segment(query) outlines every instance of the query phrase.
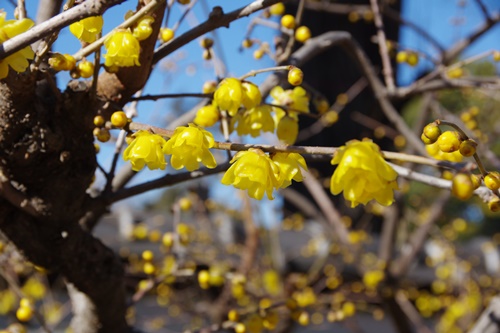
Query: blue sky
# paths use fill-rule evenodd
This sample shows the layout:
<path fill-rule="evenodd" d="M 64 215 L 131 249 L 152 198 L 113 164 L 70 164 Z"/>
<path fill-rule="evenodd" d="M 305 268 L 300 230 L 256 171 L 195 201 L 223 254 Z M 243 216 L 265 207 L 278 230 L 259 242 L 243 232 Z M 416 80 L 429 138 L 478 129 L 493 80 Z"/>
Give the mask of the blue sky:
<path fill-rule="evenodd" d="M 426 30 L 445 48 L 468 36 L 484 22 L 484 16 L 476 2 L 472 0 L 403 0 L 402 16 L 407 20 Z M 403 26 L 400 31 L 400 42 L 401 46 L 420 51 L 434 57 L 438 54 L 436 49 L 411 28 Z M 500 50 L 500 24 L 498 24 L 485 34 L 468 48 L 464 52 L 463 56 L 468 57 L 489 50 L 496 49 Z M 414 68 L 404 64 L 399 67 L 398 83 L 405 86 L 412 81 L 423 71 L 430 68 L 430 62 L 423 60 Z M 500 9 L 500 0 L 482 0 L 490 12 L 498 14 Z"/>

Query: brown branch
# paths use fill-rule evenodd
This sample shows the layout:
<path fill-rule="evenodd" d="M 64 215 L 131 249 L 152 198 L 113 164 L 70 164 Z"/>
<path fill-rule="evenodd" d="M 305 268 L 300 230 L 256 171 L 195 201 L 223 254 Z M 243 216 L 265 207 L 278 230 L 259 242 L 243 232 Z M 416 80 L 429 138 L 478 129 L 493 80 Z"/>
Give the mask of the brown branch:
<path fill-rule="evenodd" d="M 14 187 L 6 176 L 2 170 L 0 170 L 0 196 L 1 196 L 14 206 L 24 211 L 30 215 L 34 217 L 41 217 L 44 213 L 44 206 L 42 202 L 37 203 L 30 199 L 23 193 Z"/>
<path fill-rule="evenodd" d="M 304 178 L 304 184 L 320 208 L 325 218 L 334 230 L 339 242 L 348 249 L 352 249 L 352 245 L 349 240 L 349 234 L 348 230 L 342 221 L 340 214 L 333 205 L 333 204 L 318 180 L 313 175 L 307 171 L 302 171 Z M 350 252 L 354 254 L 354 251 Z"/>
<path fill-rule="evenodd" d="M 379 47 L 379 53 L 381 57 L 382 63 L 382 70 L 388 92 L 394 91 L 395 85 L 392 67 L 389 55 L 386 36 L 384 31 L 384 27 L 379 8 L 377 0 L 370 0 L 371 6 L 374 16 L 374 20 L 375 26 L 377 30 L 377 43 Z"/>
<path fill-rule="evenodd" d="M 225 171 L 229 168 L 229 163 L 223 163 L 212 169 L 202 168 L 202 169 L 190 172 L 186 172 L 175 174 L 168 174 L 160 178 L 128 188 L 125 188 L 107 196 L 105 196 L 105 202 L 112 203 L 121 200 L 155 189 L 168 186 L 195 179 L 219 173 Z"/>
<path fill-rule="evenodd" d="M 36 23 L 39 24 L 46 21 L 55 16 L 59 13 L 62 5 L 63 0 L 41 0 L 38 7 L 36 19 Z"/>
<path fill-rule="evenodd" d="M 448 65 L 455 60 L 455 58 L 459 56 L 462 51 L 464 50 L 475 41 L 488 31 L 495 25 L 500 21 L 500 14 L 498 14 L 487 21 L 470 35 L 459 41 L 453 46 L 446 51 L 442 58 L 442 62 L 444 65 Z"/>
<path fill-rule="evenodd" d="M 428 237 L 428 233 L 435 224 L 437 220 L 442 214 L 444 206 L 450 197 L 450 192 L 447 191 L 440 194 L 440 195 L 431 206 L 429 215 L 426 220 L 426 221 L 417 228 L 410 237 L 409 244 L 409 250 L 402 254 L 396 260 L 391 263 L 390 272 L 394 278 L 400 278 L 405 275 L 413 262 L 414 262 L 417 255 L 421 250 Z"/>

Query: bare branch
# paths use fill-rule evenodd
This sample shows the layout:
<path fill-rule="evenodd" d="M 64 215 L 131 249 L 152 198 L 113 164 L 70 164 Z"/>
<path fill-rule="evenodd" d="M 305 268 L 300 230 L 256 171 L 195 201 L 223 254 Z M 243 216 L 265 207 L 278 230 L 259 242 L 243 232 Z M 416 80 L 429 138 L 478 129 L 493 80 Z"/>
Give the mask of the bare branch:
<path fill-rule="evenodd" d="M 370 0 L 372 10 L 374 14 L 374 20 L 375 26 L 377 30 L 377 43 L 379 47 L 379 53 L 381 57 L 383 69 L 383 73 L 388 92 L 394 91 L 395 86 L 393 72 L 391 62 L 389 56 L 387 45 L 387 40 L 385 35 L 383 22 L 381 16 L 377 0 Z"/>

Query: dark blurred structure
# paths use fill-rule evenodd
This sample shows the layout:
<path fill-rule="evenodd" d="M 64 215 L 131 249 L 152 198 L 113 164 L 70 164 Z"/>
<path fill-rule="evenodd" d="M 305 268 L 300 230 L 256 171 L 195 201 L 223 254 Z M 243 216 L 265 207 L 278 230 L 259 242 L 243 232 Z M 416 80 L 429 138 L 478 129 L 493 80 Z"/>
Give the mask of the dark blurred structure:
<path fill-rule="evenodd" d="M 312 6 L 306 3 L 301 23 L 311 28 L 312 36 L 316 36 L 329 31 L 348 31 L 368 56 L 377 71 L 381 72 L 381 59 L 376 41 L 376 31 L 370 6 L 368 0 L 344 0 L 342 1 L 330 1 L 312 2 Z M 335 104 L 338 94 L 343 94 L 363 77 L 356 62 L 345 50 L 337 45 L 316 56 L 313 60 L 301 66 L 304 73 L 305 82 L 328 99 L 330 105 Z M 370 88 L 366 86 L 354 99 L 350 100 L 340 114 L 338 122 L 319 133 L 297 143 L 297 145 L 314 146 L 339 146 L 352 139 L 373 138 L 373 128 L 368 128 L 353 119 L 353 114 L 357 112 L 382 124 L 391 126 L 383 114 Z M 308 162 L 309 167 L 318 171 L 323 179 L 330 177 L 333 170 L 329 160 L 320 162 Z M 399 33 L 399 24 L 395 21 L 384 18 L 385 31 L 387 40 L 397 41 Z M 380 1 L 381 10 L 385 6 L 389 6 L 394 13 L 400 13 L 401 1 L 385 1 Z M 305 117 L 300 117 L 300 130 L 306 129 L 314 123 L 316 119 Z M 337 205 L 342 214 L 351 215 L 355 223 L 356 210 L 349 209 L 344 205 Z M 383 139 L 375 142 L 384 149 L 392 148 L 392 140 Z M 293 2 L 287 5 L 287 12 L 294 15 L 297 11 L 297 2 Z M 309 195 L 307 191 L 301 183 L 293 183 L 292 187 L 302 193 Z M 297 211 L 290 202 L 285 203 L 285 212 Z M 337 14 L 327 9 L 337 10 Z M 336 203 L 343 199 L 335 198 Z M 312 102 L 310 106 L 312 111 L 314 107 Z M 296 48 L 302 46 L 298 44 Z"/>

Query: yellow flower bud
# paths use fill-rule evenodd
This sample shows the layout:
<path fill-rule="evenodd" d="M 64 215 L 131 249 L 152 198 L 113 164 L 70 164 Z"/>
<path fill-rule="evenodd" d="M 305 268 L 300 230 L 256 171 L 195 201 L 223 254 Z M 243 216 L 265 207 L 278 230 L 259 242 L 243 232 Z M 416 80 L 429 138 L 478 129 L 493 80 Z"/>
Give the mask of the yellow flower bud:
<path fill-rule="evenodd" d="M 293 67 L 289 70 L 288 75 L 288 82 L 293 86 L 297 86 L 301 84 L 302 84 L 304 74 L 303 76 L 303 74 L 302 70 L 296 67 Z"/>
<path fill-rule="evenodd" d="M 215 91 L 217 87 L 217 83 L 214 81 L 207 81 L 203 84 L 202 89 L 202 93 L 205 94 L 209 94 L 215 92 Z"/>
<path fill-rule="evenodd" d="M 93 122 L 96 127 L 102 127 L 104 125 L 105 121 L 103 117 L 100 115 L 98 115 L 94 117 Z"/>
<path fill-rule="evenodd" d="M 488 202 L 488 207 L 492 212 L 496 212 L 500 211 L 500 199 L 497 197 L 495 197 Z"/>
<path fill-rule="evenodd" d="M 472 195 L 474 190 L 474 185 L 469 174 L 459 173 L 453 177 L 452 182 L 452 187 L 451 191 L 453 195 L 459 199 L 464 201 L 469 199 Z"/>
<path fill-rule="evenodd" d="M 65 70 L 69 71 L 70 70 L 74 69 L 76 64 L 76 61 L 72 55 L 66 54 L 54 53 L 48 60 L 49 65 L 54 69 L 58 71 Z"/>
<path fill-rule="evenodd" d="M 125 113 L 126 112 L 121 111 L 117 111 L 113 113 L 111 117 L 111 121 L 112 125 L 118 128 L 122 128 L 126 126 L 128 124 L 129 120 L 129 119 Z"/>
<path fill-rule="evenodd" d="M 172 232 L 168 232 L 164 234 L 162 238 L 162 243 L 165 247 L 170 248 L 173 244 L 174 240 L 174 236 Z"/>
<path fill-rule="evenodd" d="M 466 139 L 468 140 L 464 140 L 460 145 L 459 151 L 463 156 L 468 157 L 473 156 L 476 152 L 477 143 L 474 140 L 470 139 Z"/>
<path fill-rule="evenodd" d="M 197 111 L 196 116 L 194 120 L 194 123 L 199 126 L 205 127 L 209 127 L 214 125 L 220 118 L 219 111 L 217 107 L 213 104 L 209 104 L 201 108 Z"/>
<path fill-rule="evenodd" d="M 239 319 L 239 315 L 237 311 L 238 310 L 232 309 L 228 312 L 228 314 L 227 316 L 229 321 L 237 322 Z"/>
<path fill-rule="evenodd" d="M 161 28 L 160 31 L 160 38 L 163 43 L 167 43 L 168 42 L 174 38 L 175 34 L 174 30 L 173 30 L 169 28 Z"/>
<path fill-rule="evenodd" d="M 151 35 L 153 31 L 152 24 L 154 23 L 154 19 L 153 17 L 149 15 L 144 15 L 146 16 L 141 17 L 137 23 L 136 27 L 133 30 L 133 35 L 140 41 L 147 39 Z"/>
<path fill-rule="evenodd" d="M 492 171 L 494 172 L 489 172 L 484 178 L 484 182 L 485 186 L 494 191 L 498 190 L 500 187 L 500 173 L 496 171 Z"/>
<path fill-rule="evenodd" d="M 262 49 L 258 49 L 254 51 L 253 56 L 256 60 L 258 60 L 262 58 L 264 54 L 264 51 Z"/>
<path fill-rule="evenodd" d="M 295 17 L 289 14 L 285 14 L 281 19 L 281 26 L 288 29 L 294 29 L 295 27 Z"/>
<path fill-rule="evenodd" d="M 93 76 L 94 72 L 94 65 L 92 62 L 85 60 L 78 63 L 78 71 L 81 77 L 85 78 L 89 78 Z"/>
<path fill-rule="evenodd" d="M 471 174 L 470 176 L 473 184 L 473 188 L 476 189 L 481 185 L 481 176 L 476 174 Z"/>
<path fill-rule="evenodd" d="M 447 72 L 447 75 L 448 77 L 453 79 L 462 77 L 464 75 L 464 71 L 463 68 L 459 67 L 451 69 L 450 68 Z"/>
<path fill-rule="evenodd" d="M 94 136 L 98 139 L 97 140 L 101 142 L 106 142 L 110 140 L 111 136 L 108 129 L 104 128 L 95 128 L 93 134 L 94 132 Z"/>
<path fill-rule="evenodd" d="M 279 2 L 271 6 L 269 10 L 270 14 L 274 16 L 279 16 L 283 15 L 285 11 L 285 7 L 283 3 Z"/>
<path fill-rule="evenodd" d="M 500 51 L 494 51 L 493 54 L 493 59 L 495 62 L 499 62 L 500 60 Z"/>
<path fill-rule="evenodd" d="M 149 250 L 144 250 L 146 251 L 143 251 L 141 255 L 143 260 L 148 261 L 152 261 L 154 257 L 154 256 L 153 252 Z"/>
<path fill-rule="evenodd" d="M 413 52 L 409 52 L 407 56 L 406 62 L 411 66 L 416 66 L 418 64 L 419 60 L 419 55 L 417 53 Z"/>
<path fill-rule="evenodd" d="M 210 285 L 209 284 L 210 275 L 208 271 L 209 270 L 201 270 L 198 274 L 198 282 L 201 288 L 204 289 L 208 289 Z"/>
<path fill-rule="evenodd" d="M 440 128 L 437 124 L 433 122 L 425 126 L 423 130 L 423 135 L 425 135 L 431 142 L 429 143 L 433 143 L 437 141 L 439 137 L 442 133 Z"/>
<path fill-rule="evenodd" d="M 304 43 L 311 38 L 311 33 L 310 29 L 306 26 L 301 26 L 295 30 L 295 39 L 300 42 L 303 43 Z"/>
<path fill-rule="evenodd" d="M 214 42 L 213 39 L 209 38 L 202 38 L 200 42 L 200 46 L 205 49 L 209 49 L 209 48 L 213 47 Z"/>
<path fill-rule="evenodd" d="M 459 133 L 455 131 L 444 131 L 439 137 L 437 141 L 438 146 L 441 151 L 443 152 L 450 153 L 459 150 L 460 145 L 462 140 L 461 141 L 461 137 Z"/>
<path fill-rule="evenodd" d="M 253 46 L 253 41 L 250 39 L 247 38 L 242 41 L 242 47 L 245 48 L 251 48 L 249 47 Z"/>
<path fill-rule="evenodd" d="M 396 55 L 396 62 L 399 63 L 405 63 L 407 61 L 408 57 L 408 53 L 405 51 L 399 51 Z"/>

